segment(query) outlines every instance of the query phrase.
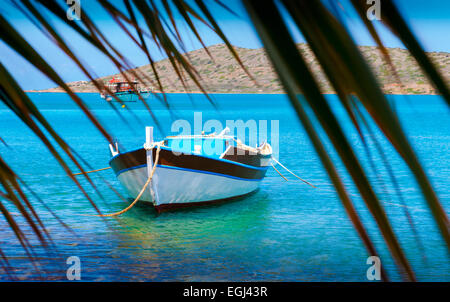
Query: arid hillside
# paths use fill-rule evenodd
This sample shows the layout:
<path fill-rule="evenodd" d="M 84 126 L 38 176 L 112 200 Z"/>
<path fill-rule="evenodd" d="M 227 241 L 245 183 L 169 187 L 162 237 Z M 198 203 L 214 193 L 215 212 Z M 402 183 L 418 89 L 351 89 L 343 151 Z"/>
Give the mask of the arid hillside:
<path fill-rule="evenodd" d="M 258 86 L 248 77 L 233 57 L 224 44 L 218 44 L 208 48 L 214 60 L 210 58 L 203 48 L 186 54 L 199 73 L 203 85 L 209 93 L 283 93 L 283 90 L 263 49 L 257 49 L 235 48 L 244 64 L 257 81 Z M 436 94 L 435 89 L 431 86 L 413 58 L 409 55 L 407 50 L 396 48 L 388 49 L 394 65 L 400 78 L 401 85 L 394 77 L 389 65 L 384 61 L 377 47 L 367 46 L 360 46 L 361 50 L 373 68 L 386 93 L 393 94 Z M 165 92 L 186 92 L 168 60 L 164 59 L 156 63 L 156 67 L 160 76 Z M 321 85 L 323 93 L 334 93 L 307 44 L 301 43 L 298 47 L 307 60 Z M 428 54 L 446 80 L 450 82 L 450 54 L 442 52 L 430 52 Z M 95 88 L 92 83 L 85 81 L 76 81 L 68 84 L 77 92 L 96 92 Z M 150 64 L 135 68 L 150 78 L 155 80 Z M 191 92 L 198 92 L 198 88 L 189 79 L 187 82 Z M 60 87 L 44 90 L 48 92 L 62 91 Z M 111 79 L 113 75 L 97 79 L 101 82 Z M 155 86 L 146 81 L 142 84 L 147 87 Z"/>

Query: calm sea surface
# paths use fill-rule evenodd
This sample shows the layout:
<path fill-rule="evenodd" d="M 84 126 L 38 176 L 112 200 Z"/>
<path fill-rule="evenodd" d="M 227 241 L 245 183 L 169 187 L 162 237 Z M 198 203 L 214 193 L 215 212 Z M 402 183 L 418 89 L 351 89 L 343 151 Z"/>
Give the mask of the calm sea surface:
<path fill-rule="evenodd" d="M 87 281 L 131 281 L 136 280 L 159 281 L 243 281 L 247 280 L 288 281 L 366 281 L 367 253 L 345 212 L 310 142 L 284 95 L 211 95 L 220 110 L 215 110 L 202 95 L 185 95 L 171 94 L 169 98 L 172 114 L 155 98 L 148 100 L 161 126 L 155 134 L 157 140 L 177 132 L 171 132 L 171 122 L 179 118 L 193 122 L 194 112 L 202 112 L 203 122 L 210 119 L 227 120 L 267 120 L 270 128 L 270 120 L 279 120 L 279 161 L 319 188 L 313 189 L 285 173 L 290 181 L 286 182 L 271 168 L 257 193 L 244 199 L 220 205 L 197 208 L 158 215 L 150 206 L 140 205 L 119 217 L 104 219 L 85 215 L 96 213 L 89 202 L 64 172 L 46 148 L 19 119 L 4 107 L 0 107 L 0 135 L 10 148 L 0 143 L 0 154 L 52 211 L 74 231 L 67 231 L 38 200 L 28 193 L 54 242 L 54 248 L 47 250 L 37 247 L 34 252 L 39 259 L 37 273 L 2 216 L 0 220 L 0 247 L 10 259 L 11 273 L 19 280 L 66 280 L 67 256 L 78 256 L 81 261 L 81 279 Z M 333 95 L 327 97 L 343 124 L 347 137 L 363 160 L 363 165 L 373 183 L 405 252 L 420 281 L 450 281 L 450 260 L 442 239 L 416 184 L 405 165 L 377 131 L 376 136 L 390 161 L 402 190 L 396 191 L 371 138 L 366 131 L 370 155 L 365 150 L 354 128 Z M 424 165 L 448 215 L 450 210 L 450 116 L 448 108 L 438 96 L 394 96 L 389 98 L 399 114 L 406 133 Z M 29 94 L 46 118 L 56 130 L 93 169 L 107 167 L 110 156 L 107 142 L 66 94 Z M 156 125 L 142 104 L 132 104 L 115 110 L 95 94 L 79 94 L 109 132 L 128 150 L 141 147 L 144 142 L 144 125 Z M 113 213 L 128 205 L 110 189 L 109 185 L 126 195 L 111 170 L 90 174 L 101 196 L 81 177 L 81 182 L 103 213 Z M 354 196 L 356 207 L 380 253 L 382 262 L 393 281 L 401 279 L 371 216 L 360 199 Z M 334 153 L 333 157 L 351 193 L 357 193 Z M 414 232 L 406 216 L 407 211 L 412 217 L 418 236 Z M 8 205 L 15 218 L 21 221 L 16 208 Z M 10 280 L 8 276 L 0 268 L 0 280 Z M 26 230 L 33 245 L 37 243 L 30 230 Z M 402 206 L 398 193 L 402 195 L 407 207 Z M 372 170 L 369 155 L 377 170 Z"/>

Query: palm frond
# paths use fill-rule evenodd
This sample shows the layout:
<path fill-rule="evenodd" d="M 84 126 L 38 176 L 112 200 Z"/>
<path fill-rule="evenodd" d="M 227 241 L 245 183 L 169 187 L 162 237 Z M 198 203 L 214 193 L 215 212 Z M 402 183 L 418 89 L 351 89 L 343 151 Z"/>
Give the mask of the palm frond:
<path fill-rule="evenodd" d="M 299 24 L 307 18 L 305 11 L 309 11 L 308 18 L 314 18 L 315 23 L 303 24 L 302 33 L 310 31 L 311 35 L 305 35 L 311 44 L 316 46 L 313 50 L 321 64 L 325 70 L 334 87 L 341 87 L 346 83 L 349 87 L 347 93 L 353 93 L 367 110 L 380 129 L 402 157 L 413 173 L 428 203 L 430 209 L 449 248 L 450 244 L 449 221 L 416 155 L 406 137 L 398 119 L 382 92 L 373 73 L 349 35 L 341 25 L 329 13 L 327 18 L 322 17 L 328 15 L 324 7 L 320 5 L 319 1 L 300 1 L 296 9 L 292 7 L 294 2 L 283 1 L 292 8 L 291 12 L 296 12 L 299 17 L 295 19 Z M 339 74 L 331 74 L 327 72 L 333 69 L 332 65 L 342 65 Z M 328 50 L 325 56 L 317 50 L 320 44 L 324 50 Z M 313 33 L 316 38 L 324 37 L 319 43 L 313 37 Z M 327 55 L 336 60 L 334 63 L 327 59 Z M 347 102 L 347 100 L 341 98 L 341 102 Z M 327 31 L 328 35 L 320 33 Z M 310 29 L 307 25 L 315 27 Z"/>

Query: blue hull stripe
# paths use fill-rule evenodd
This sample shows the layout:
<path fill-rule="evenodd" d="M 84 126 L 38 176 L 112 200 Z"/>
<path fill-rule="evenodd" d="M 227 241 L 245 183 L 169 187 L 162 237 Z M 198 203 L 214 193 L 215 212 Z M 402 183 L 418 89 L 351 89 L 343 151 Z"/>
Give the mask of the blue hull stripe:
<path fill-rule="evenodd" d="M 252 181 L 261 181 L 262 179 L 263 178 L 257 179 L 250 179 L 237 177 L 229 175 L 223 174 L 207 171 L 197 170 L 185 168 L 176 167 L 172 166 L 160 165 L 158 163 L 157 167 L 162 168 L 177 170 L 187 171 L 199 173 L 215 175 L 230 178 L 239 180 Z M 118 176 L 122 173 L 132 170 L 142 168 L 147 166 L 145 163 L 144 165 L 140 165 L 121 170 L 116 173 L 116 176 Z"/>

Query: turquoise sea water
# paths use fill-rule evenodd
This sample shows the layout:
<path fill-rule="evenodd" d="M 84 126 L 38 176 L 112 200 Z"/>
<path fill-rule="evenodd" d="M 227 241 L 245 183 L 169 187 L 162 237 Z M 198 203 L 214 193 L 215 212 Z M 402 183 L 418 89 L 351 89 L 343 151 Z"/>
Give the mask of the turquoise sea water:
<path fill-rule="evenodd" d="M 0 155 L 22 178 L 27 184 L 74 232 L 70 232 L 57 221 L 37 199 L 29 195 L 53 239 L 54 247 L 50 250 L 35 247 L 40 275 L 30 263 L 4 218 L 0 218 L 0 247 L 9 258 L 12 275 L 21 280 L 66 280 L 67 256 L 78 256 L 81 261 L 81 279 L 87 281 L 228 281 L 366 281 L 367 252 L 353 228 L 314 150 L 290 105 L 284 95 L 212 95 L 220 111 L 215 110 L 202 95 L 173 95 L 168 96 L 173 115 L 156 99 L 148 100 L 166 135 L 172 135 L 171 124 L 174 119 L 193 121 L 194 111 L 201 112 L 204 123 L 207 119 L 230 120 L 267 120 L 270 128 L 270 120 L 279 120 L 279 161 L 319 188 L 313 189 L 285 173 L 290 181 L 286 182 L 271 168 L 258 191 L 245 199 L 218 205 L 191 209 L 158 215 L 150 206 L 140 205 L 119 217 L 102 219 L 83 214 L 96 214 L 89 202 L 63 171 L 42 143 L 5 107 L 0 107 L 0 136 L 10 147 L 0 144 Z M 450 281 L 450 260 L 442 239 L 416 184 L 405 165 L 381 136 L 375 133 L 391 162 L 407 206 L 403 207 L 373 144 L 367 136 L 373 162 L 378 168 L 375 174 L 357 134 L 333 95 L 327 98 L 344 125 L 347 137 L 363 159 L 363 166 L 374 183 L 397 236 L 420 281 Z M 448 108 L 438 96 L 390 96 L 410 140 L 424 165 L 448 215 L 450 208 L 450 129 Z M 53 127 L 93 169 L 107 167 L 110 156 L 107 142 L 66 94 L 29 94 Z M 95 94 L 79 94 L 108 131 L 128 150 L 141 147 L 144 142 L 144 125 L 155 125 L 148 112 L 141 104 L 130 104 L 115 111 Z M 81 177 L 81 182 L 103 213 L 117 212 L 127 206 L 108 186 L 105 181 L 125 195 L 111 170 L 90 174 L 101 196 Z M 362 201 L 354 196 L 356 207 L 380 253 L 382 262 L 392 280 L 401 280 L 386 247 Z M 414 235 L 405 213 L 406 208 L 412 217 L 419 236 Z M 348 176 L 342 172 L 349 191 L 355 193 Z M 10 280 L 8 276 L 0 268 L 0 280 Z M 15 218 L 19 219 L 18 210 L 8 205 Z M 155 140 L 163 139 L 162 133 L 156 129 Z M 342 171 L 342 165 L 333 154 L 337 166 Z M 33 245 L 37 241 L 30 235 Z"/>

